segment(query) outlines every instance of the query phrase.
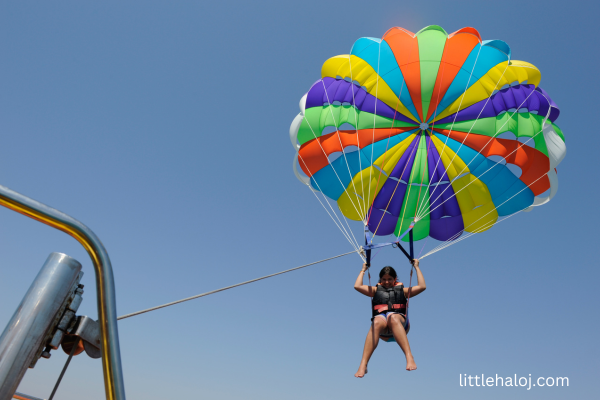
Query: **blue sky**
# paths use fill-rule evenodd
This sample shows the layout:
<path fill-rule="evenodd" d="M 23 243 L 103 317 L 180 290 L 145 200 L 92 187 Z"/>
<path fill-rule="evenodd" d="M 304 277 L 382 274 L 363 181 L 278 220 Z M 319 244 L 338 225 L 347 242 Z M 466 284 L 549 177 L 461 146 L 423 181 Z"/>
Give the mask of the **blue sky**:
<path fill-rule="evenodd" d="M 591 398 L 599 392 L 596 381 L 599 368 L 596 249 L 598 214 L 592 207 L 598 195 L 595 151 L 600 144 L 594 128 L 598 36 L 594 28 L 597 5 L 546 1 L 462 2 L 421 1 L 187 2 L 19 2 L 0 5 L 0 183 L 76 217 L 96 232 L 108 250 L 114 267 L 119 315 L 340 254 L 352 250 L 311 193 L 296 180 L 291 170 L 293 152 L 288 135 L 289 124 L 298 112 L 298 100 L 319 77 L 321 64 L 329 57 L 348 53 L 354 41 L 363 36 L 379 37 L 393 25 L 415 31 L 436 23 L 450 33 L 468 25 L 477 28 L 484 39 L 502 39 L 510 45 L 514 59 L 530 61 L 542 71 L 541 85 L 562 109 L 557 123 L 566 134 L 568 153 L 559 170 L 560 190 L 552 202 L 429 257 L 421 264 L 429 289 L 411 302 L 411 344 L 419 370 L 404 372 L 404 357 L 395 344 L 381 344 L 373 357 L 366 380 L 354 379 L 370 317 L 369 301 L 351 289 L 361 264 L 355 255 L 119 322 L 126 392 L 130 399 L 199 398 L 232 399 L 361 399 L 380 389 L 391 397 L 480 399 L 521 398 L 528 399 Z M 87 253 L 69 236 L 8 210 L 0 208 L 0 325 L 5 326 L 50 251 L 69 253 L 84 265 L 85 296 L 80 313 L 96 317 L 93 271 Z M 64 400 L 104 398 L 100 361 L 81 356 L 75 357 L 56 397 Z M 569 388 L 460 388 L 459 374 L 569 377 Z M 19 390 L 46 399 L 67 356 L 58 351 L 27 374 Z M 376 256 L 375 267 L 393 264 L 406 282 L 410 270 L 397 250 L 387 249 Z"/>

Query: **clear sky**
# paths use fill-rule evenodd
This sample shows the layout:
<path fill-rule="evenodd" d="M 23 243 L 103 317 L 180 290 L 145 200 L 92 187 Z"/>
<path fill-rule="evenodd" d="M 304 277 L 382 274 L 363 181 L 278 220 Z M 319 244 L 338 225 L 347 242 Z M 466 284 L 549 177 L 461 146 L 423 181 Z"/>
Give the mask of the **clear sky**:
<path fill-rule="evenodd" d="M 72 215 L 92 228 L 105 244 L 114 267 L 120 315 L 329 257 L 352 250 L 311 193 L 296 180 L 291 169 L 294 153 L 287 133 L 301 97 L 320 76 L 320 66 L 329 57 L 348 53 L 354 41 L 362 36 L 381 37 L 392 25 L 415 31 L 436 23 L 450 33 L 468 25 L 477 28 L 484 39 L 502 39 L 510 45 L 514 59 L 529 61 L 542 71 L 541 85 L 562 109 L 557 123 L 565 133 L 568 153 L 559 169 L 560 191 L 551 202 L 425 259 L 421 265 L 429 289 L 411 302 L 411 344 L 419 370 L 407 373 L 400 348 L 383 342 L 374 355 L 366 379 L 354 379 L 370 317 L 369 301 L 351 288 L 361 266 L 359 257 L 354 255 L 119 322 L 126 392 L 129 399 L 201 398 L 222 399 L 360 399 L 380 393 L 388 398 L 527 399 L 592 398 L 598 395 L 599 348 L 597 243 L 599 215 L 592 207 L 599 194 L 595 171 L 600 143 L 593 124 L 598 86 L 598 6 L 592 2 L 520 1 L 347 1 L 162 2 L 158 1 L 52 2 L 4 2 L 0 7 L 0 183 Z M 79 313 L 97 317 L 93 273 L 88 255 L 71 237 L 11 211 L 0 208 L 0 327 L 6 324 L 50 251 L 69 253 L 84 265 L 85 296 Z M 56 397 L 62 400 L 105 398 L 100 363 L 83 355 L 75 357 Z M 569 377 L 569 387 L 460 387 L 458 375 Z M 67 356 L 59 350 L 28 372 L 19 390 L 46 399 Z M 409 266 L 397 250 L 386 249 L 375 258 L 374 266 L 396 265 L 402 280 L 408 281 Z"/>

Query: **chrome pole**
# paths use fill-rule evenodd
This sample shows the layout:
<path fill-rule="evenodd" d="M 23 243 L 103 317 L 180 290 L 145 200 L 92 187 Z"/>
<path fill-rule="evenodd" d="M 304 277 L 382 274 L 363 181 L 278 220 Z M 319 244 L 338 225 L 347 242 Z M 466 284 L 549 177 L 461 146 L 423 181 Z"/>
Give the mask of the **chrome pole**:
<path fill-rule="evenodd" d="M 51 253 L 38 274 L 0 337 L 0 400 L 10 400 L 13 396 L 28 368 L 35 363 L 40 356 L 47 336 L 62 306 L 75 289 L 80 278 L 81 264 L 74 259 L 64 254 L 56 253 Z"/>
<path fill-rule="evenodd" d="M 120 352 L 117 322 L 116 301 L 113 272 L 109 257 L 103 245 L 97 236 L 86 226 L 77 220 L 59 211 L 0 185 L 0 205 L 1 205 L 62 231 L 73 237 L 84 247 L 91 258 L 95 271 L 97 295 L 98 319 L 101 332 L 101 341 L 102 363 L 106 396 L 106 400 L 126 400 L 125 394 Z"/>

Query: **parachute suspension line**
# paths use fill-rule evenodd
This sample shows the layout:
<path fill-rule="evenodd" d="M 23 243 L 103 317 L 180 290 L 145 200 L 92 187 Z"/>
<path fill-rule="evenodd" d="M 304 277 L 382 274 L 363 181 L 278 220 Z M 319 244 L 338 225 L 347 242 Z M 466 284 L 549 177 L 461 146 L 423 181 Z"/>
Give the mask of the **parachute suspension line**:
<path fill-rule="evenodd" d="M 475 124 L 478 120 L 483 112 L 487 104 L 490 100 L 493 94 L 493 89 L 491 93 L 487 98 L 484 106 L 477 116 L 458 149 L 448 164 L 448 167 L 445 167 L 442 161 L 446 175 L 449 167 L 451 166 L 459 151 L 462 147 L 468 136 L 471 132 Z M 464 99 L 464 96 L 468 87 L 472 74 L 471 75 L 463 93 L 459 107 L 454 117 L 449 133 L 446 138 L 442 152 L 438 161 L 436 164 L 436 169 L 443 156 L 444 151 L 448 141 L 453 130 L 453 127 L 460 111 L 460 108 Z M 505 73 L 508 68 L 508 62 L 505 69 L 496 83 L 494 87 L 496 90 Z M 442 191 L 434 201 L 434 202 L 443 195 L 443 194 L 448 188 L 450 185 Z M 443 174 L 439 179 L 436 185 L 440 183 L 443 178 Z M 424 211 L 424 207 L 420 207 L 420 212 Z M 428 200 L 432 199 L 430 193 Z M 459 176 L 465 169 L 458 174 Z M 474 70 L 476 63 L 475 64 L 472 71 Z"/>
<path fill-rule="evenodd" d="M 371 164 L 371 168 L 369 168 L 369 193 L 368 198 L 370 204 L 371 194 L 371 184 L 372 166 L 374 163 L 373 156 L 374 158 L 374 135 L 376 127 L 377 105 L 378 97 L 378 93 L 380 65 L 381 42 L 380 40 L 378 50 L 378 56 L 376 78 L 375 100 L 374 109 L 374 114 L 372 134 L 372 141 L 370 162 Z M 369 225 L 368 224 L 368 218 L 365 222 L 365 226 Z"/>
<path fill-rule="evenodd" d="M 471 132 L 475 124 L 478 120 L 482 113 L 485 107 L 491 98 L 493 92 L 492 90 L 492 94 L 486 99 L 484 106 L 474 121 L 473 124 L 465 136 L 459 147 L 446 167 L 442 161 L 442 165 L 444 166 L 445 174 L 449 177 L 447 174 L 448 168 L 452 166 L 452 164 L 458 153 L 464 144 L 467 138 Z M 457 111 L 451 128 L 446 136 L 446 138 L 442 152 L 438 161 L 438 165 L 441 160 L 447 143 L 450 137 L 454 123 L 458 115 L 458 111 Z M 436 198 L 433 202 L 437 201 L 445 192 L 452 185 L 448 185 Z M 460 176 L 471 163 L 475 158 L 473 158 L 456 176 Z M 500 81 L 504 75 L 507 69 L 506 67 L 497 83 L 496 82 L 495 88 L 497 88 Z M 495 134 L 486 144 L 484 147 L 486 147 L 491 141 L 495 136 Z M 440 183 L 443 178 L 443 176 L 439 178 L 439 179 L 436 185 Z M 421 207 L 421 212 L 425 212 L 425 207 Z M 437 206 L 442 204 L 449 199 L 447 199 Z M 506 123 L 499 128 L 502 129 Z M 432 197 L 430 193 L 429 201 Z M 421 218 L 427 215 L 423 215 Z M 528 99 L 526 97 L 525 101 Z M 500 131 L 498 130 L 496 134 Z"/>
<path fill-rule="evenodd" d="M 397 110 L 400 104 L 400 98 L 405 85 L 405 80 L 403 77 L 403 80 L 398 98 L 397 104 L 395 109 L 394 118 L 392 122 L 392 129 L 394 123 Z M 379 68 L 380 60 L 380 56 L 381 40 L 379 46 L 378 65 L 377 88 L 378 89 Z M 386 211 L 389 206 L 397 188 L 399 183 L 399 180 L 389 201 L 385 211 Z M 374 199 L 370 206 L 371 212 L 369 212 L 369 216 L 367 220 L 366 225 L 369 223 L 372 210 L 372 206 L 375 199 Z M 373 235 L 374 237 L 383 219 L 384 213 L 381 218 Z M 375 98 L 376 99 L 375 106 L 375 111 L 376 113 L 377 99 L 377 90 Z M 409 59 L 412 55 L 412 47 L 409 55 Z M 405 169 L 408 164 L 407 162 L 403 171 L 403 172 L 400 176 L 403 174 Z M 373 153 L 371 157 L 371 163 L 373 163 Z M 379 178 L 376 186 L 378 187 L 379 183 Z M 388 145 L 389 147 L 389 142 L 390 136 L 388 138 Z M 391 128 L 390 130 L 390 135 L 391 137 Z M 386 148 L 386 155 L 387 153 L 387 146 Z M 373 146 L 371 151 L 373 152 Z M 381 176 L 381 171 L 379 173 Z M 418 120 L 418 114 L 417 117 Z M 373 133 L 374 136 L 374 130 Z M 410 162 L 410 156 L 409 159 Z M 385 163 L 385 157 L 384 160 Z M 369 198 L 370 200 L 370 195 Z M 400 231 L 399 234 L 400 236 Z"/>
<path fill-rule="evenodd" d="M 329 160 L 329 158 L 326 153 L 316 135 L 313 129 L 308 120 L 304 115 L 304 121 L 306 121 L 315 139 L 315 140 L 319 145 L 323 153 L 327 159 L 328 163 L 336 176 L 340 184 L 344 189 L 344 191 L 348 196 L 354 208 L 358 215 L 360 215 L 360 213 L 356 207 L 347 189 L 344 185 L 340 178 L 335 169 Z M 358 244 L 358 243 L 354 237 L 355 242 Z"/>
<path fill-rule="evenodd" d="M 422 247 L 418 255 L 417 254 L 417 259 L 420 259 L 421 255 L 422 254 L 425 247 L 430 237 L 431 236 L 427 236 L 427 238 L 426 238 Z"/>
<path fill-rule="evenodd" d="M 531 91 L 515 111 L 511 114 L 509 119 L 504 123 L 488 141 L 482 148 L 482 149 L 486 147 L 496 136 L 504 127 L 508 122 L 518 111 L 533 93 L 533 91 Z M 471 132 L 476 122 L 479 118 L 482 113 L 485 106 L 484 106 L 473 123 L 462 142 L 458 149 L 455 153 L 451 161 L 448 165 L 449 168 L 456 157 L 460 149 L 464 144 L 468 136 Z M 477 157 L 473 157 L 457 175 L 460 176 L 468 167 L 475 159 Z M 448 185 L 438 196 L 434 201 L 434 202 L 442 196 L 443 194 L 451 185 Z M 454 196 L 452 196 L 445 200 L 436 207 L 437 208 Z M 450 131 L 447 137 L 446 142 L 449 140 L 451 131 Z M 486 101 L 486 105 L 491 98 L 491 94 Z M 463 189 L 470 185 L 473 182 L 469 182 Z M 516 150 L 520 149 L 522 146 L 521 144 Z M 497 87 L 500 81 L 498 81 L 495 87 Z M 507 156 L 502 158 L 506 160 Z M 532 138 L 538 134 L 536 133 Z M 530 139 L 525 143 L 529 142 Z M 502 75 L 504 75 L 504 71 Z M 511 154 L 515 152 L 513 151 Z M 425 216 L 429 214 L 423 215 Z M 479 175 L 482 176 L 483 174 Z M 542 128 L 543 131 L 543 125 Z M 446 170 L 447 173 L 447 167 Z"/>
<path fill-rule="evenodd" d="M 323 207 L 334 223 L 340 230 L 354 249 L 358 251 L 358 247 L 353 241 L 346 231 L 346 229 L 343 225 L 341 226 L 336 222 L 334 218 L 318 196 L 313 190 L 313 193 L 319 202 Z M 328 205 L 331 207 L 330 203 L 325 199 Z M 337 213 L 335 213 L 336 218 L 339 220 Z"/>
<path fill-rule="evenodd" d="M 240 286 L 262 280 L 272 277 L 290 272 L 327 261 L 345 256 L 354 253 L 358 253 L 358 251 L 352 251 L 321 260 L 283 271 L 247 281 L 236 284 L 200 294 L 158 306 L 139 311 L 121 316 L 116 319 L 120 320 L 163 308 L 198 298 L 203 297 Z"/>
<path fill-rule="evenodd" d="M 405 165 L 401 174 L 399 175 L 401 179 L 410 161 L 417 146 L 413 146 L 413 149 L 412 149 L 406 164 Z M 396 184 L 389 201 L 388 202 L 384 211 L 387 211 L 391 202 L 400 183 L 400 179 L 399 179 Z M 372 235 L 375 236 L 382 221 L 385 214 L 384 212 L 381 217 L 375 230 Z M 408 189 L 410 195 L 410 184 Z M 403 220 L 405 210 L 404 210 L 402 218 Z M 397 239 L 398 241 L 399 239 L 399 235 Z M 409 180 L 410 182 L 410 177 Z M 400 235 L 400 230 L 399 233 Z"/>
<path fill-rule="evenodd" d="M 329 98 L 328 94 L 327 89 L 324 84 L 323 80 L 321 80 L 329 106 L 329 110 L 334 124 L 336 129 L 336 132 L 340 146 L 342 154 L 344 158 L 346 164 L 350 179 L 350 183 L 354 186 L 352 178 L 353 176 L 349 166 L 345 151 L 344 146 L 341 140 L 338 123 L 337 123 L 333 114 L 332 108 L 333 106 Z M 356 211 L 359 215 L 363 215 L 363 217 L 366 212 L 362 207 L 359 214 L 358 208 Z M 349 195 L 350 202 L 351 200 L 354 206 L 354 202 L 350 196 Z M 359 204 L 360 206 L 360 201 Z"/>
<path fill-rule="evenodd" d="M 535 134 L 529 139 L 508 155 L 502 158 L 506 161 L 506 158 L 522 147 L 541 132 L 542 132 L 544 127 L 545 122 L 542 126 L 542 129 Z M 496 132 L 488 141 L 482 148 L 485 148 L 496 136 L 504 127 L 508 123 L 508 119 Z M 533 90 L 524 100 L 519 106 L 510 116 L 509 121 L 514 116 L 527 100 L 533 92 Z M 458 174 L 457 176 L 461 175 L 475 159 L 477 157 L 473 157 Z M 459 151 L 473 128 L 474 124 L 469 130 L 458 149 Z M 438 196 L 434 201 L 434 202 L 443 195 L 443 194 L 448 188 L 447 186 Z M 452 196 L 438 205 L 438 207 L 448 200 L 454 196 Z M 484 173 L 495 167 L 499 163 L 497 163 L 492 167 L 491 167 L 486 171 Z M 455 153 L 449 167 L 457 154 L 455 151 Z M 463 189 L 470 185 L 473 182 L 469 182 Z M 449 134 L 446 139 L 449 140 Z M 480 117 L 478 116 L 475 122 Z M 549 109 L 548 113 L 551 111 Z M 482 176 L 483 174 L 479 175 Z"/>
<path fill-rule="evenodd" d="M 419 201 L 421 194 L 425 172 L 428 166 L 428 159 L 429 151 L 431 144 L 433 140 L 431 138 L 427 146 L 427 150 L 426 154 L 425 161 L 423 164 L 422 172 L 421 176 L 421 180 L 419 188 L 419 192 L 417 198 L 417 202 Z M 415 214 L 413 220 L 417 221 L 417 217 L 419 206 L 415 207 Z M 422 135 L 427 135 L 428 131 L 427 131 Z M 416 158 L 415 156 L 415 160 L 416 162 Z M 425 193 L 424 196 L 425 198 Z"/>
<path fill-rule="evenodd" d="M 392 131 L 396 113 L 394 115 L 394 119 L 392 122 L 392 126 L 390 129 L 387 141 L 385 153 L 384 151 L 383 155 L 382 166 L 378 173 L 376 188 L 379 188 L 379 184 L 383 169 L 386 160 L 389 147 L 389 143 L 391 138 Z M 366 226 L 370 220 L 371 215 L 372 211 L 372 204 L 373 206 L 375 199 L 375 195 L 372 202 L 370 202 L 369 207 L 368 218 L 366 218 Z M 396 111 L 399 104 L 398 102 L 397 104 Z"/>
<path fill-rule="evenodd" d="M 351 54 L 348 55 L 350 77 L 351 81 L 352 99 L 352 104 L 355 122 L 354 126 L 356 134 L 358 151 L 359 169 L 361 172 L 361 192 L 364 197 L 364 185 L 362 173 L 362 152 L 360 144 L 360 140 L 358 126 L 358 115 L 355 101 L 354 82 L 352 68 L 351 58 Z M 366 209 L 366 201 L 363 197 L 362 201 L 363 205 L 362 209 Z"/>
<path fill-rule="evenodd" d="M 462 93 L 460 103 L 450 128 L 451 133 L 454 125 L 462 106 L 466 92 L 469 87 L 470 81 L 473 76 L 473 73 L 478 61 L 482 46 L 480 45 L 473 67 L 466 84 L 465 88 Z M 435 171 L 440 162 L 441 162 L 442 156 L 445 150 L 449 136 L 444 143 L 440 156 L 434 168 Z M 447 175 L 447 170 L 442 161 L 442 166 L 444 166 L 445 171 Z M 439 179 L 436 185 L 440 183 L 443 175 Z M 431 185 L 431 181 L 428 186 L 428 192 Z M 498 83 L 499 83 L 500 79 L 496 85 L 496 88 Z M 504 74 L 504 71 L 503 73 L 500 80 Z M 449 166 L 452 164 L 450 162 Z M 436 111 L 437 113 L 437 106 Z"/>
<path fill-rule="evenodd" d="M 312 177 L 319 191 L 322 195 L 324 199 L 327 203 L 332 212 L 335 216 L 339 223 L 339 226 L 329 211 L 315 192 L 309 187 L 309 189 L 312 192 L 336 225 L 349 242 L 354 249 L 358 251 L 360 246 L 357 241 L 349 226 L 348 227 L 347 219 L 343 218 L 347 226 L 350 233 L 347 231 L 339 217 L 323 193 L 314 175 Z M 300 158 L 307 169 L 312 175 L 312 173 L 308 167 L 300 154 L 298 152 L 298 157 Z"/>
<path fill-rule="evenodd" d="M 446 248 L 463 240 L 470 237 L 474 234 L 482 232 L 503 221 L 519 213 L 524 210 L 521 210 L 517 212 L 512 214 L 501 220 L 497 221 L 493 221 L 485 223 L 482 227 L 476 229 L 468 235 L 457 240 L 449 239 L 431 251 L 427 253 L 424 257 Z M 491 210 L 487 213 L 475 221 L 470 224 L 454 236 L 457 237 L 468 228 L 476 223 L 519 194 L 523 191 L 528 188 L 548 174 L 545 173 L 534 181 L 502 203 L 496 206 Z"/>
<path fill-rule="evenodd" d="M 386 145 L 386 149 L 383 155 L 382 166 L 380 170 L 379 170 L 376 188 L 379 188 L 379 183 L 385 163 L 386 159 L 392 132 L 394 127 L 395 119 L 398 112 L 398 108 L 401 103 L 400 100 L 405 83 L 404 78 L 403 80 L 394 113 Z M 375 195 L 372 202 L 370 199 L 370 194 L 369 196 L 369 201 L 368 216 L 365 225 L 369 223 L 372 211 L 372 206 L 375 200 Z M 373 132 L 373 140 L 372 149 L 371 164 L 374 164 L 373 156 L 374 142 L 374 127 Z M 376 117 L 376 112 L 377 102 L 375 100 L 375 109 L 374 122 Z M 379 48 L 380 52 L 381 43 L 380 41 Z M 377 96 L 377 94 L 375 97 L 377 101 Z M 378 63 L 379 66 L 379 60 Z"/>
<path fill-rule="evenodd" d="M 449 197 L 438 205 L 433 209 L 432 209 L 421 217 L 422 218 L 428 215 L 447 201 L 454 197 L 463 190 L 469 186 L 475 181 L 471 181 L 462 188 Z M 525 142 L 517 146 L 517 148 L 510 153 L 501 159 L 505 159 L 520 149 L 524 146 L 536 136 L 543 131 L 543 126 L 542 129 L 534 134 L 534 135 Z M 499 163 L 496 163 L 481 174 L 476 178 L 478 178 L 484 175 L 492 169 L 496 167 Z M 537 179 L 534 183 L 545 175 L 548 173 L 546 173 Z M 461 175 L 464 170 L 461 171 Z M 472 158 L 471 162 L 474 160 Z M 438 196 L 436 200 L 440 197 Z M 447 188 L 443 191 L 444 191 L 449 188 Z"/>
<path fill-rule="evenodd" d="M 491 224 L 487 224 L 478 229 L 471 232 L 457 240 L 453 241 L 445 242 L 430 251 L 421 257 L 420 260 L 426 257 L 453 245 L 474 235 L 482 232 L 500 223 L 505 221 L 510 218 L 525 210 L 520 210 L 516 212 L 507 216 L 506 217 Z"/>

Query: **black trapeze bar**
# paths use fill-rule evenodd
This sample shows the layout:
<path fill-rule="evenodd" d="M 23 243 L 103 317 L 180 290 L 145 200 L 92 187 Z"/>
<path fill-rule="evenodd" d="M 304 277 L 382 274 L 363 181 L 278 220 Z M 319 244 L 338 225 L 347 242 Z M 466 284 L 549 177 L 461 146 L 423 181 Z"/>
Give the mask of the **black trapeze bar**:
<path fill-rule="evenodd" d="M 410 253 L 406 251 L 399 241 L 394 243 L 393 246 L 399 248 L 411 263 L 414 259 L 414 254 L 413 237 L 413 233 L 412 228 L 409 232 L 409 249 Z"/>

